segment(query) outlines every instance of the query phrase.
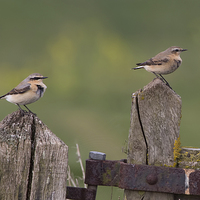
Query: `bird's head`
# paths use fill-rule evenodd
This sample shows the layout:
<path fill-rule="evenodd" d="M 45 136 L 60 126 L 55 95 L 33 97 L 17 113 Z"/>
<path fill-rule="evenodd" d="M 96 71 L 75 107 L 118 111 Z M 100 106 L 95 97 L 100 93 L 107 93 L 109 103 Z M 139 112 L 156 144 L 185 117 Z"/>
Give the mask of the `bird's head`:
<path fill-rule="evenodd" d="M 31 81 L 38 82 L 42 82 L 42 80 L 47 78 L 49 77 L 45 77 L 38 73 L 34 73 L 32 74 L 27 77 L 28 81 L 29 82 L 33 82 Z"/>
<path fill-rule="evenodd" d="M 186 51 L 188 50 L 186 49 L 185 49 L 175 46 L 173 46 L 169 48 L 169 52 L 170 50 L 171 54 L 174 54 L 178 56 L 178 54 L 179 56 L 181 52 Z"/>

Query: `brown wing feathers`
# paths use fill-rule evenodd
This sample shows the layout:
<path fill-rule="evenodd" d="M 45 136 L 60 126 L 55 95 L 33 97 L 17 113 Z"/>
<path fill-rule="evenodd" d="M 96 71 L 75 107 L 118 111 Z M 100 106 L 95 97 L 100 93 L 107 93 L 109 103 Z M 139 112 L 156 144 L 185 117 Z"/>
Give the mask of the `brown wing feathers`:
<path fill-rule="evenodd" d="M 7 95 L 20 94 L 21 94 L 29 90 L 30 88 L 30 86 L 26 86 L 28 87 L 25 87 L 21 89 L 15 89 L 15 88 L 11 90 L 11 91 L 4 95 L 0 97 L 1 98 L 5 97 Z"/>
<path fill-rule="evenodd" d="M 169 59 L 165 58 L 161 60 L 153 60 L 152 58 L 142 63 L 138 63 L 135 65 L 139 66 L 150 65 L 162 65 L 163 62 L 168 62 L 168 60 Z"/>

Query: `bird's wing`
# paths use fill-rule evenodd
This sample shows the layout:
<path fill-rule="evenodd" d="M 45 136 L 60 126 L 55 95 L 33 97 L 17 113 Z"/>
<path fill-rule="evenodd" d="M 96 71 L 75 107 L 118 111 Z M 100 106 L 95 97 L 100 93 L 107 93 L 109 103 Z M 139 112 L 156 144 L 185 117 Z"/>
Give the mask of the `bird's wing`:
<path fill-rule="evenodd" d="M 152 58 L 142 63 L 138 63 L 135 65 L 139 66 L 152 65 L 162 65 L 164 61 L 165 62 L 168 62 L 170 60 L 168 58 L 158 59 L 157 59 Z"/>
<path fill-rule="evenodd" d="M 24 80 L 14 88 L 17 90 L 22 90 L 20 89 L 24 90 L 26 87 L 30 87 L 31 84 L 27 81 L 30 80 L 26 78 L 25 80 Z M 22 93 L 23 93 L 23 92 L 22 91 Z"/>
<path fill-rule="evenodd" d="M 30 86 L 27 86 L 21 89 L 14 88 L 14 90 L 13 88 L 10 92 L 6 93 L 10 95 L 15 94 L 20 94 L 24 93 L 30 89 Z"/>
<path fill-rule="evenodd" d="M 0 99 L 8 95 L 20 94 L 24 93 L 30 89 L 30 83 L 29 85 L 25 87 L 20 89 L 14 88 L 9 92 L 6 94 L 2 96 L 0 96 Z"/>

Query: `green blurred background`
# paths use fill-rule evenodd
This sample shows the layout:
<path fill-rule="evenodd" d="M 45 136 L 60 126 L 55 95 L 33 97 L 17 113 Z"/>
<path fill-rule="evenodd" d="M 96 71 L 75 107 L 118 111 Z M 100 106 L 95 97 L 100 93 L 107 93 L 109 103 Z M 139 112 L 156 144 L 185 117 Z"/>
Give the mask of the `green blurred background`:
<path fill-rule="evenodd" d="M 200 135 L 199 110 L 200 94 L 198 90 L 200 83 L 200 67 L 198 67 L 200 46 L 200 1 L 196 0 L 158 1 L 145 1 L 141 0 L 129 1 L 107 1 L 103 0 L 99 1 L 49 1 L 8 1 L 2 0 L 0 6 L 0 95 L 8 92 L 31 73 L 39 73 L 49 77 L 44 82 L 48 87 L 43 98 L 29 107 L 51 130 L 69 146 L 69 164 L 73 173 L 77 177 L 81 176 L 80 166 L 77 162 L 75 143 L 78 143 L 83 161 L 87 159 L 90 150 L 105 152 L 108 159 L 117 159 L 126 158 L 126 154 L 121 151 L 126 144 L 129 129 L 131 102 L 131 94 L 151 82 L 154 76 L 144 70 L 132 71 L 129 69 L 134 67 L 135 63 L 142 62 L 171 46 L 176 45 L 189 50 L 181 55 L 183 62 L 180 68 L 174 73 L 165 77 L 173 88 L 182 98 L 181 143 L 185 146 L 193 146 L 200 147 Z M 8 114 L 16 110 L 18 107 L 3 100 L 0 103 L 1 110 L 0 115 L 1 120 Z M 112 188 L 99 187 L 97 200 L 110 199 Z M 123 192 L 119 189 L 115 189 L 113 193 L 113 199 L 123 199 Z"/>

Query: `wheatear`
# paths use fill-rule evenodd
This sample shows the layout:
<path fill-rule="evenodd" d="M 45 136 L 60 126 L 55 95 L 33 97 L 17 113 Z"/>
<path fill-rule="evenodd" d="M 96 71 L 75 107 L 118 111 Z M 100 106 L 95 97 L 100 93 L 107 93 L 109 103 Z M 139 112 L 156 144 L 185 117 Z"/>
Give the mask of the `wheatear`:
<path fill-rule="evenodd" d="M 20 106 L 21 105 L 25 106 L 28 110 L 30 112 L 34 114 L 31 110 L 29 110 L 27 106 L 25 105 L 30 104 L 36 101 L 42 97 L 47 87 L 42 81 L 43 81 L 43 79 L 47 78 L 38 73 L 34 73 L 30 75 L 25 79 L 17 86 L 16 87 L 6 94 L 0 97 L 0 99 L 5 99 L 10 102 L 15 104 L 19 107 L 20 111 L 24 112 Z"/>
<path fill-rule="evenodd" d="M 154 57 L 153 57 L 146 61 L 142 63 L 138 63 L 135 65 L 139 66 L 131 69 L 139 69 L 143 68 L 149 72 L 151 72 L 153 73 L 164 82 L 171 88 L 169 84 L 164 78 L 162 75 L 165 74 L 169 74 L 173 72 L 181 65 L 182 61 L 182 60 L 180 57 L 180 53 L 184 51 L 187 51 L 187 49 L 183 49 L 179 47 L 175 46 L 172 46 L 165 50 L 166 51 L 161 52 Z"/>

